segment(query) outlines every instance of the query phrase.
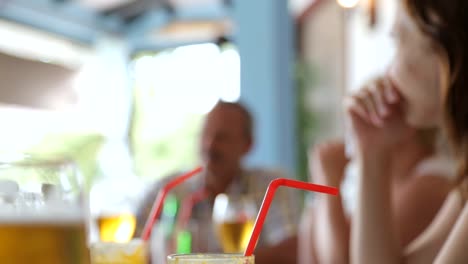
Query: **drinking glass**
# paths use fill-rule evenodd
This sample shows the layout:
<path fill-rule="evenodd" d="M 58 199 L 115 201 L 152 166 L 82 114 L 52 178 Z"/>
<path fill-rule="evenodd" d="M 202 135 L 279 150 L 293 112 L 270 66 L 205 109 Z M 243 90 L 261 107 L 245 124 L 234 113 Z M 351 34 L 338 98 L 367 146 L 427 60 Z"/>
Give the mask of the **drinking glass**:
<path fill-rule="evenodd" d="M 92 264 L 147 264 L 149 260 L 149 250 L 147 242 L 135 237 L 136 225 L 137 225 L 136 210 L 142 188 L 138 179 L 130 177 L 126 178 L 110 177 L 102 179 L 94 185 L 91 191 L 90 205 L 91 211 L 91 219 L 90 223 L 92 232 L 91 247 L 90 245 Z"/>
<path fill-rule="evenodd" d="M 2 263 L 66 263 L 87 264 L 91 263 L 87 243 L 87 231 L 85 218 L 86 214 L 86 204 L 82 190 L 82 183 L 75 166 L 71 161 L 60 157 L 27 155 L 23 154 L 0 154 L 0 258 Z"/>
<path fill-rule="evenodd" d="M 254 201 L 245 196 L 241 196 L 235 195 L 229 196 L 225 194 L 219 194 L 215 199 L 213 210 L 213 222 L 215 229 L 217 235 L 223 249 L 224 253 L 239 253 L 244 251 L 249 241 L 257 213 L 257 209 Z"/>
<path fill-rule="evenodd" d="M 125 243 L 131 241 L 135 234 L 137 222 L 136 211 L 140 197 L 139 195 L 142 189 L 138 180 L 131 178 L 126 179 L 112 178 L 107 178 L 100 181 L 94 185 L 91 191 L 91 214 L 92 220 L 91 224 L 93 231 L 93 242 L 98 242 Z"/>

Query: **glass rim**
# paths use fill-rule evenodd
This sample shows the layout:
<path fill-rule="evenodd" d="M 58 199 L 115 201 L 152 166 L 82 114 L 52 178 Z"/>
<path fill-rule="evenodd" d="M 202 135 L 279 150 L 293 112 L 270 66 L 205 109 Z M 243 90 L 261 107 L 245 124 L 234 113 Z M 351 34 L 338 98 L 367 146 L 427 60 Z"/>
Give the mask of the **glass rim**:
<path fill-rule="evenodd" d="M 90 243 L 90 246 L 123 246 L 123 247 L 131 245 L 146 245 L 147 243 L 147 242 L 140 238 L 133 238 L 127 242 L 115 242 L 101 241 L 97 241 Z"/>
<path fill-rule="evenodd" d="M 66 154 L 54 153 L 41 153 L 14 151 L 0 151 L 0 181 L 5 181 L 12 180 L 21 185 L 25 184 L 25 177 L 29 177 L 27 182 L 37 184 L 42 184 L 42 188 L 50 188 L 57 184 L 65 194 L 87 192 L 85 184 L 85 179 L 82 174 L 77 163 Z M 21 173 L 14 177 L 10 175 L 14 171 L 23 171 L 29 172 L 25 174 Z M 32 192 L 45 192 L 38 189 Z M 47 174 L 42 173 L 42 170 L 47 170 Z M 34 172 L 41 169 L 41 173 Z M 3 175 L 5 172 L 7 176 Z"/>
<path fill-rule="evenodd" d="M 254 255 L 249 256 L 245 256 L 241 253 L 189 253 L 187 254 L 172 254 L 167 257 L 168 260 L 188 260 L 199 259 L 216 260 L 229 259 L 248 260 L 252 260 L 254 259 Z"/>

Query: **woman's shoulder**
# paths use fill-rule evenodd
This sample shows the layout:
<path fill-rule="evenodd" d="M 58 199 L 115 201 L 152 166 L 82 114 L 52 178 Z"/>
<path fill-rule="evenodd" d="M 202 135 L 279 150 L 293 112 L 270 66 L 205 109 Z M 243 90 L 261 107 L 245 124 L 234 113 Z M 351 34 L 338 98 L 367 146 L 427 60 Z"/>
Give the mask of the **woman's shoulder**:
<path fill-rule="evenodd" d="M 413 203 L 418 204 L 423 204 L 432 203 L 441 205 L 443 202 L 454 188 L 456 180 L 456 163 L 449 158 L 441 156 L 433 156 L 425 159 L 416 165 L 411 177 L 406 180 L 401 192 L 408 194 Z"/>
<path fill-rule="evenodd" d="M 418 177 L 433 178 L 440 178 L 449 182 L 455 182 L 457 175 L 457 165 L 456 160 L 446 155 L 433 155 L 426 158 L 419 162 L 415 168 L 414 172 L 414 176 Z"/>

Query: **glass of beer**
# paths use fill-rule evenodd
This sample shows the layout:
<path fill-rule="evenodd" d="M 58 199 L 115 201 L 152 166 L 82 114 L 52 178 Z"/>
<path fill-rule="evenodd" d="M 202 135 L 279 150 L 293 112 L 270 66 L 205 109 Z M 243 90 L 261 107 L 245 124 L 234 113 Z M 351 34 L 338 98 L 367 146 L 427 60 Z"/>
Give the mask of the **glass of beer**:
<path fill-rule="evenodd" d="M 117 243 L 127 243 L 134 237 L 137 223 L 136 214 L 135 212 L 138 206 L 139 196 L 141 188 L 137 180 L 129 179 L 117 179 L 105 179 L 95 185 L 91 192 L 91 210 L 93 221 L 92 225 L 94 230 L 98 237 L 93 239 L 95 241 Z"/>
<path fill-rule="evenodd" d="M 249 256 L 247 257 L 240 254 L 183 254 L 177 255 L 169 255 L 167 259 L 167 264 L 254 264 L 254 256 Z"/>
<path fill-rule="evenodd" d="M 147 243 L 139 239 L 134 238 L 137 222 L 135 211 L 139 200 L 139 194 L 142 188 L 138 179 L 127 177 L 112 177 L 102 179 L 94 185 L 91 191 L 90 205 L 91 209 L 91 220 L 90 224 L 92 229 L 91 250 L 92 264 L 147 264 L 149 260 L 149 251 Z"/>
<path fill-rule="evenodd" d="M 97 224 L 98 224 L 100 240 L 104 242 L 113 242 L 122 243 L 129 242 L 133 237 L 136 226 L 136 218 L 134 214 L 130 212 L 111 212 L 103 213 L 97 217 Z"/>
<path fill-rule="evenodd" d="M 229 196 L 225 194 L 219 194 L 215 199 L 213 210 L 213 221 L 216 233 L 223 249 L 224 253 L 239 253 L 244 251 L 249 241 L 257 213 L 257 209 L 255 203 L 247 197 L 243 196 Z"/>
<path fill-rule="evenodd" d="M 42 157 L 27 155 L 8 155 L 2 154 L 0 158 L 0 258 L 2 263 L 67 263 L 90 264 L 90 257 L 87 245 L 87 231 L 85 223 L 86 207 L 81 181 L 73 162 L 57 157 Z"/>

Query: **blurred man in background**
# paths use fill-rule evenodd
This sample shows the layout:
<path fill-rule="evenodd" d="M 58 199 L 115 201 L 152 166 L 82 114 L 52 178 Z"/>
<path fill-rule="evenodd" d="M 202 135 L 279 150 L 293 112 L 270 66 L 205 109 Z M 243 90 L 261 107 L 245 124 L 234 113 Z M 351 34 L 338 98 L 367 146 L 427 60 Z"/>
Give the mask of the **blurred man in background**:
<path fill-rule="evenodd" d="M 204 169 L 203 173 L 174 191 L 180 200 L 204 189 L 208 197 L 194 206 L 190 218 L 196 222 L 196 228 L 191 229 L 194 236 L 192 251 L 203 252 L 222 252 L 222 248 L 214 228 L 212 219 L 213 205 L 217 194 L 225 194 L 229 197 L 243 197 L 252 201 L 258 211 L 269 183 L 274 179 L 282 176 L 279 172 L 270 170 L 257 170 L 247 169 L 242 166 L 242 161 L 252 148 L 253 144 L 253 119 L 248 110 L 240 103 L 219 102 L 207 116 L 202 130 L 200 142 L 200 154 Z M 267 218 L 258 244 L 255 253 L 255 263 L 260 264 L 270 264 L 279 263 L 283 264 L 296 263 L 297 242 L 296 229 L 299 219 L 300 212 L 299 208 L 300 204 L 297 191 L 286 189 L 279 189 L 276 194 Z M 138 214 L 138 226 L 140 231 L 149 212 L 159 189 L 169 179 L 165 178 L 151 189 Z"/>

